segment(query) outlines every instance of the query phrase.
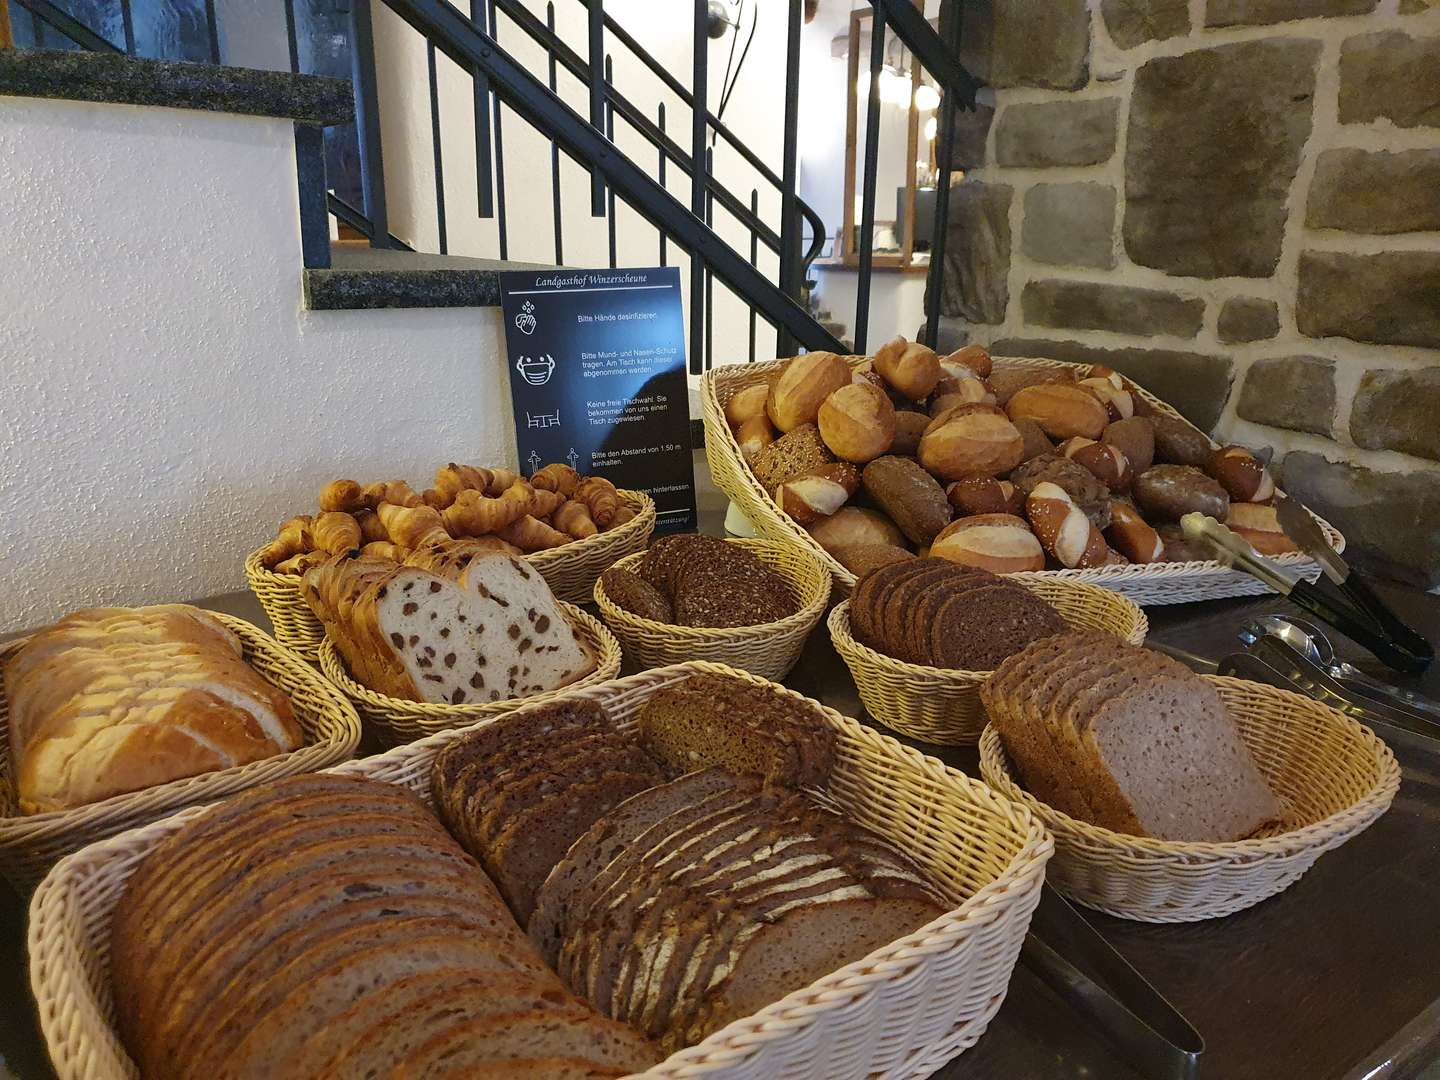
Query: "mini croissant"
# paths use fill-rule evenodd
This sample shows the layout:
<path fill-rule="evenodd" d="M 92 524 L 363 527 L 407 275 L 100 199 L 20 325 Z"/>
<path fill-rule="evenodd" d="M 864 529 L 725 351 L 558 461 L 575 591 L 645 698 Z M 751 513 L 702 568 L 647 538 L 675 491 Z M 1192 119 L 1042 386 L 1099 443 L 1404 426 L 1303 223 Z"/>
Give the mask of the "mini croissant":
<path fill-rule="evenodd" d="M 402 507 L 383 501 L 377 508 L 377 513 L 387 532 L 391 542 L 403 547 L 415 548 L 430 541 L 448 539 L 440 513 L 432 507 L 422 505 L 414 507 Z"/>
<path fill-rule="evenodd" d="M 529 512 L 535 492 L 526 482 L 517 480 L 498 497 L 491 498 L 474 489 L 467 489 L 457 494 L 455 500 L 442 514 L 443 525 L 456 537 L 476 537 L 496 533 Z"/>
<path fill-rule="evenodd" d="M 321 490 L 319 498 L 319 507 L 322 512 L 341 512 L 352 513 L 366 507 L 364 491 L 359 483 L 350 479 L 339 479 L 329 483 Z"/>
<path fill-rule="evenodd" d="M 275 538 L 261 555 L 262 562 L 267 566 L 272 567 L 295 556 L 311 551 L 314 545 L 311 529 L 312 518 L 306 514 L 289 519 L 282 524 Z"/>
<path fill-rule="evenodd" d="M 372 541 L 364 545 L 360 550 L 362 556 L 387 559 L 397 562 L 403 562 L 412 554 L 411 549 L 386 541 Z"/>
<path fill-rule="evenodd" d="M 533 487 L 540 490 L 557 492 L 569 498 L 581 482 L 581 478 L 574 468 L 564 463 L 552 463 L 535 472 L 530 481 Z"/>
<path fill-rule="evenodd" d="M 491 474 L 489 470 L 452 462 L 436 470 L 434 490 L 448 498 L 447 507 L 459 492 L 465 490 L 477 490 L 485 494 L 491 484 Z"/>
<path fill-rule="evenodd" d="M 587 507 L 582 503 L 572 500 L 568 500 L 554 512 L 551 519 L 554 527 L 575 539 L 583 539 L 597 533 L 598 529 Z"/>
<path fill-rule="evenodd" d="M 564 495 L 557 491 L 543 490 L 533 490 L 529 514 L 538 519 L 548 518 L 563 504 L 567 501 Z"/>
<path fill-rule="evenodd" d="M 321 514 L 312 522 L 311 531 L 315 548 L 330 554 L 343 554 L 360 548 L 364 542 L 361 526 L 351 514 L 338 511 L 330 511 Z"/>
<path fill-rule="evenodd" d="M 583 480 L 576 488 L 573 498 L 587 506 L 594 521 L 602 529 L 608 528 L 612 523 L 621 506 L 620 498 L 617 490 L 609 480 L 598 476 L 591 476 Z"/>
<path fill-rule="evenodd" d="M 493 497 L 497 497 L 522 478 L 513 470 L 500 468 L 488 471 L 490 479 L 486 492 Z"/>
<path fill-rule="evenodd" d="M 379 517 L 372 509 L 363 509 L 356 511 L 353 516 L 361 528 L 362 539 L 365 543 L 380 542 L 388 542 L 390 538 L 389 534 Z"/>
<path fill-rule="evenodd" d="M 526 515 L 500 530 L 497 535 L 503 540 L 515 545 L 527 553 L 561 546 L 569 542 L 571 538 L 566 534 L 558 531 L 532 516 Z"/>

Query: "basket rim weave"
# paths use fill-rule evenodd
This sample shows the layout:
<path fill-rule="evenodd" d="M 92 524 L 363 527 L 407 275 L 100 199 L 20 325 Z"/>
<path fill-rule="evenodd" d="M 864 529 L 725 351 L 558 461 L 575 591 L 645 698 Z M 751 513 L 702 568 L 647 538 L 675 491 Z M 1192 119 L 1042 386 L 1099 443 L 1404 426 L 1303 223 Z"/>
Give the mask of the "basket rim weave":
<path fill-rule="evenodd" d="M 302 744 L 295 749 L 248 763 L 179 778 L 68 809 L 31 814 L 0 814 L 0 849 L 25 840 L 30 833 L 60 828 L 75 829 L 99 825 L 136 811 L 135 804 L 143 800 L 158 800 L 160 805 L 143 813 L 168 814 L 200 799 L 208 798 L 213 787 L 238 783 L 243 787 L 244 778 L 303 751 L 329 748 L 347 758 L 357 747 L 361 736 L 360 720 L 354 707 L 341 692 L 289 648 L 247 620 L 222 612 L 208 610 L 204 612 L 241 638 L 247 654 L 262 650 L 278 657 L 317 692 L 322 693 L 342 721 L 348 721 L 345 738 Z M 29 642 L 34 635 L 28 635 L 0 644 L 0 664 Z M 7 768 L 13 773 L 13 761 L 9 756 L 8 730 L 5 735 Z M 266 682 L 275 685 L 271 679 L 257 671 Z M 218 797 L 234 793 L 228 789 Z"/>
<path fill-rule="evenodd" d="M 546 702 L 564 693 L 603 681 L 620 666 L 621 646 L 603 622 L 576 606 L 564 601 L 556 601 L 566 616 L 590 642 L 596 666 L 584 676 L 565 686 L 531 695 L 483 703 L 450 704 L 413 701 L 384 695 L 362 685 L 351 676 L 340 653 L 328 633 L 319 646 L 319 663 L 324 676 L 345 696 L 363 704 L 372 715 L 376 712 L 407 716 L 413 720 L 462 724 L 472 720 L 514 711 L 518 702 L 527 705 Z"/>
<path fill-rule="evenodd" d="M 789 359 L 717 366 L 702 375 L 700 385 L 708 459 L 715 484 L 735 502 L 760 533 L 800 544 L 820 558 L 844 591 L 853 588 L 857 579 L 813 539 L 809 532 L 784 513 L 760 484 L 743 457 L 733 431 L 724 418 L 724 406 L 719 395 L 721 386 L 744 378 L 748 384 L 782 369 Z M 1036 573 L 1121 587 L 1129 583 L 1156 584 L 1167 578 L 1241 574 L 1218 560 L 1119 565 L 1088 569 L 1043 570 Z M 997 367 L 1055 367 L 1075 370 L 1078 377 L 1085 377 L 1095 365 L 1040 358 L 1003 356 L 994 358 Z M 1180 419 L 1199 433 L 1198 429 L 1164 401 L 1126 377 L 1126 388 L 1162 414 Z M 1302 551 L 1267 557 L 1273 562 L 1308 575 L 1313 570 L 1318 573 L 1318 563 Z M 1311 513 L 1335 551 L 1344 552 L 1346 538 L 1327 521 Z M 722 478 L 726 467 L 738 477 L 739 488 Z M 862 364 L 868 357 L 846 358 L 852 367 Z M 725 457 L 724 467 L 718 469 L 712 454 Z M 1219 447 L 1206 435 L 1211 447 Z"/>
<path fill-rule="evenodd" d="M 675 639 L 677 646 L 691 641 L 700 646 L 750 637 L 759 638 L 784 634 L 814 625 L 828 601 L 831 590 L 831 579 L 825 568 L 810 551 L 797 551 L 793 545 L 771 539 L 724 537 L 724 542 L 746 548 L 761 557 L 761 552 L 802 556 L 814 567 L 816 580 L 813 584 L 801 582 L 784 567 L 766 562 L 770 568 L 783 576 L 794 587 L 805 586 L 799 610 L 783 619 L 734 627 L 693 627 L 667 623 L 639 616 L 621 607 L 608 597 L 601 579 L 597 578 L 594 588 L 594 600 L 607 624 L 613 626 L 617 623 L 629 631 L 663 634 Z M 647 553 L 640 550 L 618 560 L 610 567 L 631 570 Z"/>
<path fill-rule="evenodd" d="M 626 699 L 695 673 L 720 674 L 769 687 L 821 709 L 828 722 L 916 774 L 917 778 L 963 799 L 975 811 L 1009 834 L 1015 852 L 993 878 L 929 924 L 717 1031 L 702 1042 L 676 1052 L 641 1075 L 651 1078 L 695 1077 L 749 1070 L 767 1044 L 792 1042 L 801 1049 L 813 1035 L 844 1034 L 847 1028 L 833 1026 L 836 1016 L 854 1023 L 857 1035 L 868 1030 L 863 1018 L 846 1014 L 860 1003 L 890 1009 L 916 1009 L 904 981 L 934 960 L 992 931 L 998 919 L 1028 922 L 1043 881 L 1045 865 L 1054 852 L 1054 840 L 1029 808 L 1005 798 L 983 783 L 792 690 L 719 663 L 692 661 L 650 670 L 571 693 L 591 700 Z M 100 1049 L 93 1022 L 93 983 L 79 956 L 93 946 L 81 929 L 75 904 L 95 879 L 113 868 L 128 871 L 157 843 L 205 810 L 195 807 L 97 843 L 66 857 L 52 869 L 32 899 L 28 932 L 31 983 L 46 1040 L 65 1077 L 92 1076 Z M 336 766 L 328 772 L 386 779 L 411 759 L 429 760 L 439 749 L 466 734 L 466 729 L 449 729 L 373 757 Z M 972 1031 L 963 1041 L 944 1038 L 908 1047 L 899 1067 L 943 1050 L 946 1060 L 975 1042 L 974 1020 L 966 1020 Z M 1003 989 L 1011 971 L 972 974 L 981 986 Z M 123 1050 L 112 1024 L 102 1030 Z M 921 1075 L 910 1069 L 898 1075 Z"/>
<path fill-rule="evenodd" d="M 909 677 L 943 681 L 952 679 L 967 682 L 983 681 L 994 670 L 946 668 L 904 661 L 869 647 L 853 636 L 849 617 L 850 601 L 848 597 L 833 607 L 827 619 L 827 627 L 838 651 L 851 650 L 875 667 L 880 668 L 895 677 Z M 1041 571 L 1005 575 L 1009 579 L 1033 590 L 1059 586 L 1074 590 L 1096 603 L 1125 610 L 1130 617 L 1131 629 L 1122 639 L 1138 647 L 1149 633 L 1148 617 L 1140 606 L 1128 597 L 1085 581 L 1070 579 L 1057 579 Z"/>
<path fill-rule="evenodd" d="M 1253 863 L 1300 854 L 1323 847 L 1333 836 L 1346 834 L 1354 822 L 1375 816 L 1389 806 L 1400 786 L 1401 770 L 1392 750 L 1369 727 L 1305 695 L 1238 678 L 1214 675 L 1199 676 L 1221 689 L 1236 688 L 1306 710 L 1322 710 L 1328 720 L 1372 752 L 1378 778 L 1366 796 L 1316 822 L 1271 836 L 1229 841 L 1168 841 L 1122 834 L 1072 817 L 1037 799 L 1017 783 L 1001 739 L 993 724 L 986 724 L 979 746 L 984 779 L 1003 795 L 1028 807 L 1061 839 L 1076 838 L 1091 845 L 1112 849 L 1136 860 L 1183 858 L 1194 863 L 1213 862 Z"/>

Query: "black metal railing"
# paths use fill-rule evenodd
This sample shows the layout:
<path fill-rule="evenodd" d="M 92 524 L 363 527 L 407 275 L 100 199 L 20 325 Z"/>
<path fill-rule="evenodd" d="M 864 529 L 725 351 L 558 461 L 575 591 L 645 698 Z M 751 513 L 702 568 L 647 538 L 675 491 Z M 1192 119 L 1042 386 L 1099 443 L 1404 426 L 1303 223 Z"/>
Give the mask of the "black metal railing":
<path fill-rule="evenodd" d="M 777 355 L 803 348 L 845 349 L 800 302 L 809 267 L 827 241 L 824 222 L 798 195 L 798 137 L 802 0 L 787 0 L 783 142 L 779 174 L 708 107 L 707 0 L 694 0 L 694 61 L 688 88 L 605 12 L 603 0 L 576 0 L 587 7 L 583 53 L 557 34 L 554 0 L 541 20 L 519 0 L 470 0 L 468 14 L 446 0 L 354 0 L 350 7 L 348 42 L 356 103 L 355 137 L 359 153 L 357 207 L 331 192 L 321 201 L 301 195 L 310 215 L 328 213 L 377 247 L 410 248 L 389 232 L 371 3 L 383 3 L 421 35 L 426 49 L 438 248 L 450 250 L 437 60 L 444 55 L 469 75 L 473 83 L 477 215 L 496 219 L 499 259 L 511 257 L 506 215 L 503 121 L 507 109 L 550 142 L 554 259 L 563 264 L 565 254 L 561 162 L 567 156 L 590 174 L 589 214 L 607 219 L 609 262 L 617 259 L 616 208 L 623 203 L 656 228 L 662 266 L 677 248 L 689 256 L 692 371 L 713 364 L 716 286 L 735 294 L 749 309 L 748 355 L 755 360 L 759 320 L 776 328 Z M 927 340 L 935 341 L 944 258 L 954 110 L 973 106 L 978 83 L 958 63 L 961 0 L 943 0 L 938 34 L 911 0 L 873 0 L 869 93 L 866 108 L 853 349 L 863 352 L 869 338 L 878 155 L 879 85 L 886 31 L 896 36 L 941 88 L 937 191 L 926 292 Z M 663 103 L 652 118 L 616 87 L 607 41 L 624 50 L 691 114 L 688 146 L 671 135 Z M 34 16 L 84 47 L 134 52 L 130 0 L 123 2 L 126 47 L 116 46 L 48 0 L 16 0 Z M 759 186 L 741 199 L 714 175 L 714 147 L 720 142 L 780 196 L 778 225 L 763 220 Z M 518 63 L 500 40 L 501 16 L 522 43 L 538 44 L 546 56 L 543 78 Z M 618 150 L 614 139 L 619 126 L 639 135 L 654 152 L 653 166 L 643 166 Z M 284 0 L 290 68 L 301 67 L 294 0 Z M 583 113 L 561 100 L 560 75 L 576 79 L 586 92 Z M 716 232 L 717 213 L 739 224 L 747 240 L 736 250 Z M 676 169 L 689 180 L 689 204 L 676 199 L 666 186 Z M 213 59 L 220 55 L 213 0 L 204 3 Z M 774 280 L 760 266 L 764 251 L 776 260 Z"/>

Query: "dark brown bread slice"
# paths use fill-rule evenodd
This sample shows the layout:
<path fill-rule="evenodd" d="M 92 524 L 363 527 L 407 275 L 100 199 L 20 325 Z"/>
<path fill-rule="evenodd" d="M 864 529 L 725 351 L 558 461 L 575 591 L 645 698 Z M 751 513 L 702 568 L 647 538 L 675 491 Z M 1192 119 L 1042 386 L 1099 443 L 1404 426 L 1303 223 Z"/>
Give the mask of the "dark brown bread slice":
<path fill-rule="evenodd" d="M 742 950 L 722 983 L 710 991 L 693 1035 L 697 1040 L 738 1018 L 750 1015 L 790 993 L 895 941 L 943 915 L 943 908 L 920 901 L 867 898 L 797 906 L 758 932 Z"/>
<path fill-rule="evenodd" d="M 560 942 L 560 927 L 574 896 L 639 835 L 672 812 L 734 788 L 732 775 L 717 769 L 693 773 L 640 793 L 619 804 L 593 823 L 574 843 L 537 891 L 536 904 L 527 933 L 553 967 Z"/>
<path fill-rule="evenodd" d="M 576 1003 L 562 988 L 540 985 L 526 976 L 476 972 L 459 981 L 450 973 L 438 982 L 432 975 L 411 977 L 364 996 L 308 1040 L 296 1060 L 286 1064 L 288 1073 L 298 1077 L 326 1075 L 361 1080 L 374 1080 L 383 1076 L 432 1035 L 459 1022 L 515 1013 L 562 1010 L 573 1016 Z"/>
<path fill-rule="evenodd" d="M 513 1014 L 460 1023 L 436 1034 L 414 1051 L 390 1074 L 396 1080 L 429 1077 L 443 1071 L 475 1068 L 516 1058 L 565 1057 L 586 1061 L 598 1066 L 640 1073 L 661 1060 L 654 1046 L 623 1025 L 578 1008 L 570 1012 L 551 1010 Z"/>
<path fill-rule="evenodd" d="M 562 859 L 572 843 L 608 810 L 631 796 L 656 785 L 663 779 L 655 770 L 641 772 L 615 772 L 589 783 L 581 783 L 562 791 L 522 813 L 499 836 L 494 845 L 497 880 L 521 926 L 527 925 L 534 909 L 535 895 L 554 866 Z"/>
<path fill-rule="evenodd" d="M 463 1062 L 454 1066 L 431 1074 L 433 1080 L 609 1080 L 623 1076 L 628 1070 L 597 1067 L 584 1059 L 559 1057 L 532 1058 L 513 1058 L 497 1064 L 477 1065 Z"/>
<path fill-rule="evenodd" d="M 1006 658 L 1032 642 L 1063 631 L 1067 626 L 1055 609 L 1030 591 L 1011 582 L 1001 581 L 997 587 L 982 590 L 971 590 L 941 607 L 931 625 L 932 650 L 940 666 L 983 671 L 992 670 Z"/>
<path fill-rule="evenodd" d="M 929 632 L 935 615 L 941 605 L 952 596 L 997 580 L 995 576 L 983 570 L 963 570 L 960 574 L 948 576 L 922 592 L 911 606 L 905 622 L 904 633 L 912 655 L 917 657 L 917 662 L 933 665 L 934 659 Z"/>
<path fill-rule="evenodd" d="M 711 563 L 728 559 L 730 555 L 730 546 L 721 539 L 698 534 L 677 534 L 659 539 L 651 546 L 637 568 L 637 574 L 672 599 L 681 574 L 690 565 L 697 562 Z"/>
<path fill-rule="evenodd" d="M 380 929 L 368 946 L 347 952 L 350 942 L 332 942 L 295 961 L 254 994 L 223 1025 L 204 1036 L 187 1061 L 186 1076 L 198 1080 L 233 1080 L 280 1073 L 311 1033 L 342 1014 L 362 996 L 411 975 L 458 966 L 510 975 L 523 974 L 543 983 L 549 974 L 525 957 L 510 953 L 486 936 L 460 924 L 426 933 L 405 933 L 399 922 Z M 321 966 L 322 957 L 331 961 Z"/>
<path fill-rule="evenodd" d="M 880 640 L 878 627 L 875 618 L 873 599 L 877 591 L 883 592 L 888 588 L 890 582 L 903 579 L 906 574 L 918 571 L 917 560 L 910 559 L 883 566 L 859 577 L 851 596 L 850 607 L 851 631 L 856 640 L 873 648 Z"/>
<path fill-rule="evenodd" d="M 328 879 L 300 894 L 265 919 L 257 921 L 251 933 L 234 935 L 173 980 L 167 1012 L 152 1041 L 174 1053 L 183 1045 L 179 1035 L 186 1030 L 205 1030 L 211 1021 L 210 1008 L 222 1000 L 225 987 L 255 985 L 323 937 L 357 924 L 378 922 L 386 918 L 451 917 L 473 925 L 485 925 L 514 948 L 520 945 L 520 932 L 504 909 L 491 910 L 488 901 L 477 901 L 471 883 L 463 877 L 447 877 L 405 864 L 412 860 L 396 858 L 394 871 L 360 876 L 324 872 Z"/>
<path fill-rule="evenodd" d="M 600 576 L 600 584 L 607 598 L 619 608 L 637 617 L 668 624 L 674 623 L 674 612 L 667 594 L 632 571 L 618 567 L 611 567 Z"/>
<path fill-rule="evenodd" d="M 917 560 L 920 570 L 892 586 L 880 600 L 878 623 L 884 653 L 907 662 L 915 662 L 906 633 L 906 621 L 915 600 L 936 583 L 964 572 L 962 568 L 946 560 L 925 558 Z"/>
<path fill-rule="evenodd" d="M 1265 782 L 1218 695 L 1208 683 L 1189 672 L 1155 675 L 1106 702 L 1090 721 L 1087 737 L 1114 792 L 1102 792 L 1099 800 L 1102 825 L 1137 823 L 1134 834 L 1179 841 L 1229 841 L 1243 838 L 1280 819 L 1284 810 Z"/>

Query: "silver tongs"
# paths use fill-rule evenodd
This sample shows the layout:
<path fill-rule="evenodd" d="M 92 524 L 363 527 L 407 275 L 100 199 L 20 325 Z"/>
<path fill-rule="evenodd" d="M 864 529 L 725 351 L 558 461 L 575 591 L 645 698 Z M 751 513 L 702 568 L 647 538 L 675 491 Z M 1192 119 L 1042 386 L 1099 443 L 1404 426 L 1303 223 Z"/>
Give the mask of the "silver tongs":
<path fill-rule="evenodd" d="M 1045 884 L 1022 949 L 1021 961 L 1106 1037 L 1141 1075 L 1158 1080 L 1195 1080 L 1206 1043 L 1190 1023 L 1053 888 Z"/>

